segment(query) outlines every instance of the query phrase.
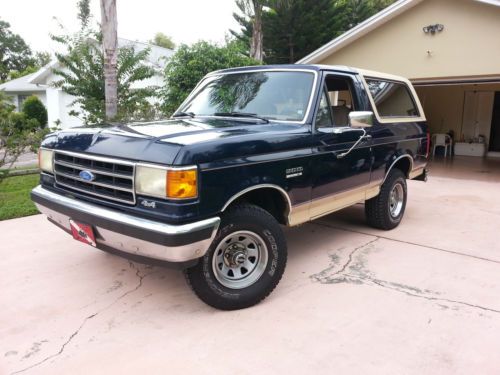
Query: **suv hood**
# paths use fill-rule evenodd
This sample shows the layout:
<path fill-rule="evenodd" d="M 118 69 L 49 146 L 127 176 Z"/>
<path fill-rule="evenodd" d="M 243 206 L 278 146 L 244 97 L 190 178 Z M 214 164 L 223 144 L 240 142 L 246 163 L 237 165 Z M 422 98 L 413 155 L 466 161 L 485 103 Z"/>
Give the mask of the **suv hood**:
<path fill-rule="evenodd" d="M 212 160 L 232 156 L 228 155 L 214 154 L 210 150 L 214 149 L 216 145 L 223 143 L 238 143 L 242 142 L 246 145 L 255 144 L 244 154 L 263 153 L 262 147 L 272 142 L 273 135 L 282 135 L 288 131 L 303 133 L 305 126 L 275 123 L 265 124 L 258 121 L 250 120 L 212 119 L 196 119 L 177 119 L 152 123 L 99 127 L 82 127 L 59 131 L 46 137 L 42 144 L 43 147 L 52 148 L 68 151 L 106 156 L 136 161 L 141 161 L 171 165 L 176 164 L 193 164 L 208 160 Z M 244 152 L 240 147 L 238 154 Z M 203 151 L 204 157 L 198 154 Z"/>

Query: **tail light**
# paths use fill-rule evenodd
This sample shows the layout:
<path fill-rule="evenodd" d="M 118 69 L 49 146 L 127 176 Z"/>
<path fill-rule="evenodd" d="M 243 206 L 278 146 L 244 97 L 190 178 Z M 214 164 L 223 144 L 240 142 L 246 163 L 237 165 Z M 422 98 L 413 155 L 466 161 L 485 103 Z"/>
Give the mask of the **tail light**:
<path fill-rule="evenodd" d="M 431 133 L 427 132 L 426 149 L 426 158 L 428 158 L 430 154 L 430 143 L 431 139 L 430 134 Z"/>

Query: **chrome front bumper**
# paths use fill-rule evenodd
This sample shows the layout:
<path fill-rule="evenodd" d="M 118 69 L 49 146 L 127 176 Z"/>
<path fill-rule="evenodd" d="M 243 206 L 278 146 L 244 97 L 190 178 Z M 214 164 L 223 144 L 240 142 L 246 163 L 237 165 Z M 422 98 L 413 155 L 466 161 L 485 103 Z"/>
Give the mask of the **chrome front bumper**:
<path fill-rule="evenodd" d="M 218 229 L 220 222 L 220 217 L 215 217 L 200 221 L 181 225 L 172 225 L 134 216 L 51 192 L 39 185 L 32 190 L 31 197 L 40 212 L 46 214 L 51 221 L 66 231 L 71 233 L 69 218 L 94 226 L 97 247 L 104 250 L 111 249 L 142 257 L 150 258 L 170 262 L 187 262 L 203 256 L 208 249 Z"/>

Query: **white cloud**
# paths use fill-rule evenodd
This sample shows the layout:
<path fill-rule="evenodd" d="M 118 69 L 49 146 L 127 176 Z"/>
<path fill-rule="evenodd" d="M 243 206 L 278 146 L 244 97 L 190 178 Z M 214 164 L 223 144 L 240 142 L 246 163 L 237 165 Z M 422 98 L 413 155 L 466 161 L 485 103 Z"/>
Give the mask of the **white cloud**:
<path fill-rule="evenodd" d="M 238 25 L 231 15 L 237 8 L 233 0 L 182 0 L 178 1 L 168 0 L 117 0 L 118 24 L 118 35 L 123 38 L 142 41 L 146 41 L 152 38 L 156 32 L 162 32 L 172 37 L 177 44 L 184 43 L 190 44 L 201 39 L 222 42 L 229 29 L 238 29 Z M 31 47 L 35 51 L 47 50 L 52 51 L 58 46 L 49 39 L 49 33 L 60 33 L 54 16 L 69 30 L 73 30 L 77 27 L 76 6 L 77 0 L 35 0 L 13 1 L 1 0 L 1 19 L 10 23 L 13 31 L 21 35 Z M 100 21 L 99 0 L 91 0 L 91 9 L 96 21 Z"/>

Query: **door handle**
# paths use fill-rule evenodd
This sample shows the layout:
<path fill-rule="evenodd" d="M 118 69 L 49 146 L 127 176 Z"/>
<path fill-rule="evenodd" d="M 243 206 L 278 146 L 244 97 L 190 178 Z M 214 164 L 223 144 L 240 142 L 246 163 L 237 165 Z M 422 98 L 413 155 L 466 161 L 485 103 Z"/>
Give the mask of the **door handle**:
<path fill-rule="evenodd" d="M 357 141 L 352 145 L 350 149 L 349 149 L 345 152 L 338 154 L 337 155 L 337 159 L 341 159 L 348 155 L 355 147 L 363 141 L 365 140 L 369 140 L 373 137 L 365 132 L 367 131 L 363 129 L 362 128 L 363 133 Z"/>

